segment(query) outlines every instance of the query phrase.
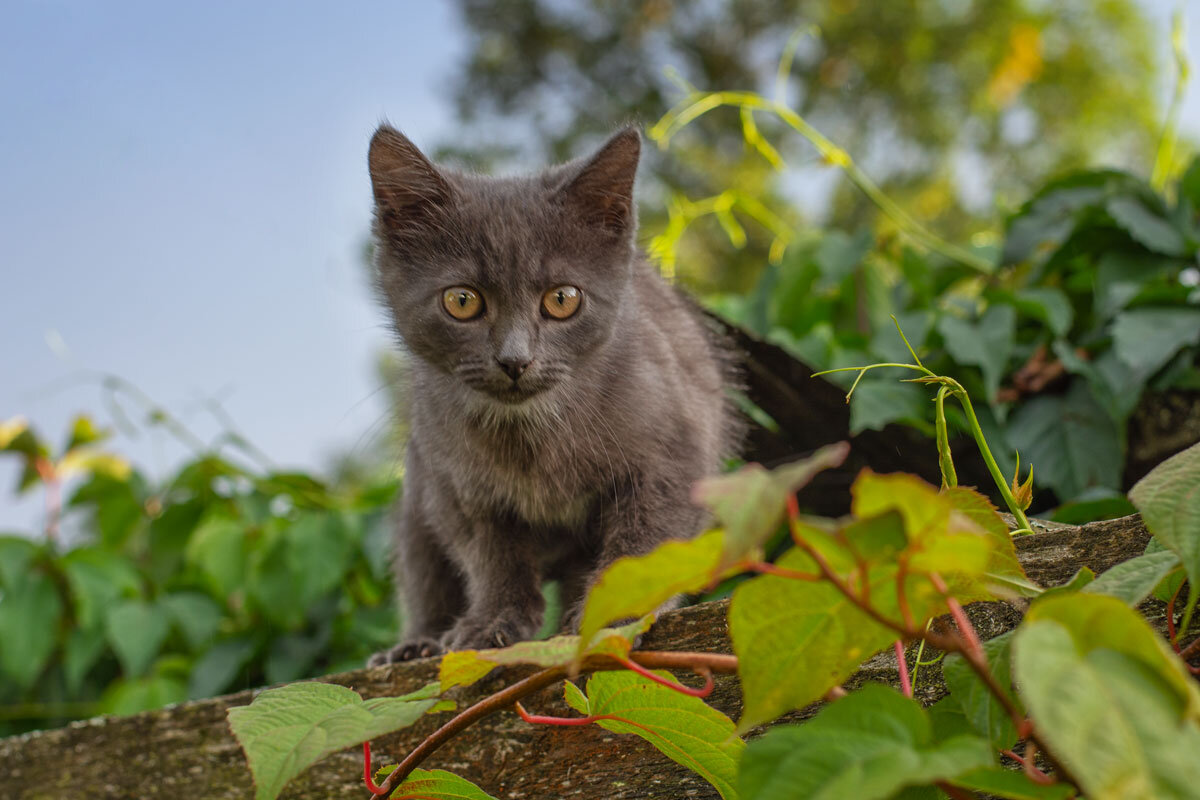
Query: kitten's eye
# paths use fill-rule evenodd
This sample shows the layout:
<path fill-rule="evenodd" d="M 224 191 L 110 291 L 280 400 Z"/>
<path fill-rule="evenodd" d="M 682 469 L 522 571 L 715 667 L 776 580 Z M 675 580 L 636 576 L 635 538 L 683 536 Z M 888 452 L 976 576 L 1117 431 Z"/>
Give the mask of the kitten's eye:
<path fill-rule="evenodd" d="M 484 309 L 483 298 L 474 289 L 459 286 L 447 289 L 443 292 L 442 299 L 443 305 L 450 315 L 461 321 L 471 320 L 481 314 Z"/>
<path fill-rule="evenodd" d="M 579 308 L 581 301 L 582 293 L 577 287 L 566 285 L 553 288 L 545 293 L 542 300 L 542 307 L 545 314 L 557 319 L 566 319 L 573 315 Z"/>

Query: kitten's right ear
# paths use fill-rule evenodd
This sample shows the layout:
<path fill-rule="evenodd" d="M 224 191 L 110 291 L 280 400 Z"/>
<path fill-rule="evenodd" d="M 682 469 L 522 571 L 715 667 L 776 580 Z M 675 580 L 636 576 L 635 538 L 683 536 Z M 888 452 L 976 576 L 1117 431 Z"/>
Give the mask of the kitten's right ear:
<path fill-rule="evenodd" d="M 368 161 L 378 219 L 388 233 L 400 235 L 416 232 L 429 227 L 441 209 L 448 205 L 453 197 L 451 187 L 434 166 L 407 137 L 387 124 L 382 124 L 371 138 Z"/>

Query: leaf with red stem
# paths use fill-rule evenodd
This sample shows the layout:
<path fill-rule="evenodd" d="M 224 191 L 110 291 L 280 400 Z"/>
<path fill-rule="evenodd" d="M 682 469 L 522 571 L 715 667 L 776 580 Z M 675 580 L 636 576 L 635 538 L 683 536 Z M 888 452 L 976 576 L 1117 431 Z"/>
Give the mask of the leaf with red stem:
<path fill-rule="evenodd" d="M 486 793 L 473 783 L 461 777 L 443 770 L 431 770 L 415 769 L 390 795 L 390 800 L 496 800 L 493 796 Z M 395 764 L 380 769 L 375 779 L 380 782 L 395 769 Z"/>
<path fill-rule="evenodd" d="M 524 641 L 502 649 L 452 651 L 443 656 L 439 670 L 439 680 L 444 690 L 457 686 L 471 685 L 499 666 L 525 664 L 543 667 L 567 666 L 573 664 L 579 656 L 606 654 L 615 657 L 623 657 L 631 651 L 633 640 L 648 629 L 653 621 L 653 617 L 647 616 L 625 626 L 600 630 L 592 635 L 585 646 L 581 636 L 559 636 L 539 641 Z"/>
<path fill-rule="evenodd" d="M 643 738 L 668 757 L 698 774 L 714 786 L 725 800 L 734 800 L 737 796 L 734 785 L 738 762 L 745 745 L 735 733 L 733 721 L 696 697 L 687 695 L 630 671 L 596 672 L 588 678 L 586 695 L 568 681 L 565 695 L 569 705 L 599 726 L 615 733 L 629 733 Z M 662 681 L 673 681 L 669 673 L 660 670 L 655 675 Z"/>
<path fill-rule="evenodd" d="M 332 684 L 305 682 L 262 691 L 250 705 L 228 709 L 230 727 L 246 754 L 254 780 L 256 800 L 273 800 L 287 782 L 321 759 L 333 753 L 413 724 L 426 712 L 444 708 L 447 704 L 436 697 L 440 688 L 436 683 L 406 696 L 365 700 L 353 690 Z"/>

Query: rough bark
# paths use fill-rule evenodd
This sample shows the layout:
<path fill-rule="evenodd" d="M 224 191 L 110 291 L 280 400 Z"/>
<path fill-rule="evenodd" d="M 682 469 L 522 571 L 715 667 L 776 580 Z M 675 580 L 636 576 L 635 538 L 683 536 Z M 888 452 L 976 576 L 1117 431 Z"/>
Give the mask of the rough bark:
<path fill-rule="evenodd" d="M 56 800 L 60 798 L 203 798 L 213 800 L 254 796 L 244 757 L 226 725 L 226 709 L 251 702 L 250 691 L 121 718 L 97 718 L 58 729 L 0 740 L 0 798 L 19 800 Z M 666 759 L 641 739 L 613 734 L 596 727 L 570 728 L 531 727 L 506 710 L 486 719 L 437 752 L 424 767 L 449 769 L 478 782 L 484 789 L 499 798 L 717 798 L 715 791 L 696 775 Z M 1029 577 L 1044 585 L 1060 584 L 1085 565 L 1098 573 L 1142 553 L 1149 537 L 1138 517 L 1076 527 L 1037 523 L 1035 533 L 1015 540 Z M 646 638 L 643 648 L 730 652 L 724 600 L 666 613 Z M 361 753 L 356 749 L 328 758 L 289 785 L 284 798 L 363 798 Z M 422 661 L 331 676 L 322 680 L 352 687 L 367 697 L 402 694 L 435 678 L 436 661 Z M 395 763 L 446 717 L 441 716 L 374 743 L 377 763 Z M 971 605 L 969 612 L 984 637 L 992 637 L 1018 624 L 1021 612 L 1003 602 Z M 869 680 L 895 682 L 895 658 L 882 654 L 870 660 L 846 683 L 849 688 Z M 510 668 L 465 691 L 458 699 L 461 707 L 528 673 Z M 722 676 L 710 701 L 735 718 L 741 705 L 736 679 Z M 527 705 L 534 712 L 569 714 L 556 687 L 530 699 Z M 922 697 L 933 700 L 943 692 L 936 668 L 923 677 Z M 807 709 L 790 716 L 802 718 L 815 710 Z"/>

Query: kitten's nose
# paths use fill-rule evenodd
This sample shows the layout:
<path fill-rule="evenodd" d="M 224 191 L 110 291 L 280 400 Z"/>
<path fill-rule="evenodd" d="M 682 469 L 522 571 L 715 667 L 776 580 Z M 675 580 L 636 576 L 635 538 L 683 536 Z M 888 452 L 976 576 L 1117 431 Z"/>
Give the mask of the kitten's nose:
<path fill-rule="evenodd" d="M 518 380 L 527 368 L 531 362 L 524 359 L 497 359 L 497 362 L 503 370 L 514 382 Z"/>

